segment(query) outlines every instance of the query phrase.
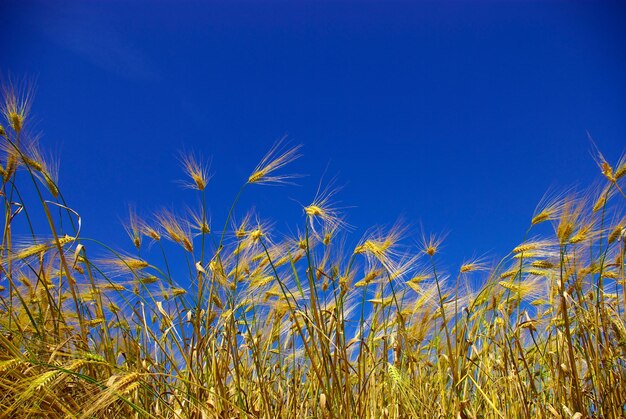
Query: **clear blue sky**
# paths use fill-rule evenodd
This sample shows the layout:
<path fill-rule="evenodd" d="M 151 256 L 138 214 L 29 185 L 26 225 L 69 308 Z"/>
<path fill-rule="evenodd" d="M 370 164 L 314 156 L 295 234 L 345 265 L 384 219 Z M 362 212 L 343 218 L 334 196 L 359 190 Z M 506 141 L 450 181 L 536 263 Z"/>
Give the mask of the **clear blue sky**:
<path fill-rule="evenodd" d="M 303 156 L 291 170 L 309 175 L 299 181 L 300 187 L 250 188 L 241 205 L 255 204 L 260 214 L 276 221 L 276 228 L 285 231 L 302 213 L 297 201 L 308 204 L 324 171 L 346 187 L 337 195 L 359 235 L 367 226 L 392 223 L 399 215 L 428 231 L 450 231 L 444 250 L 456 264 L 464 257 L 491 251 L 501 255 L 520 241 L 536 204 L 547 188 L 589 184 L 599 173 L 591 156 L 587 130 L 609 160 L 616 160 L 626 147 L 626 12 L 618 3 L 464 2 L 177 2 L 3 2 L 0 8 L 0 72 L 37 77 L 38 90 L 33 110 L 44 147 L 57 150 L 61 158 L 61 187 L 69 203 L 82 215 L 85 234 L 111 243 L 125 237 L 119 222 L 130 202 L 144 215 L 163 206 L 178 208 L 181 201 L 194 202 L 193 194 L 173 182 L 182 177 L 173 155 L 184 147 L 212 157 L 214 178 L 207 191 L 214 220 L 221 220 L 241 184 L 274 141 L 287 133 L 293 144 L 304 144 Z"/>

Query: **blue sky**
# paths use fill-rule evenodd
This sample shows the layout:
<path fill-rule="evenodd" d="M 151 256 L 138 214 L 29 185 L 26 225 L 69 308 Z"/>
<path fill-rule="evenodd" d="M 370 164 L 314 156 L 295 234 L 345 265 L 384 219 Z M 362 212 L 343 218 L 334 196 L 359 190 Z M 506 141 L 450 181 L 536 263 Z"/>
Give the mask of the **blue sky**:
<path fill-rule="evenodd" d="M 183 177 L 174 157 L 180 149 L 194 150 L 212 159 L 213 179 L 207 191 L 211 213 L 219 226 L 238 189 L 272 143 L 286 134 L 292 144 L 303 144 L 303 156 L 290 170 L 307 175 L 298 181 L 299 187 L 249 188 L 241 206 L 255 205 L 260 214 L 275 221 L 277 230 L 293 230 L 303 214 L 298 202 L 309 203 L 322 176 L 345 186 L 337 196 L 358 236 L 371 225 L 393 223 L 399 216 L 428 232 L 450 231 L 444 250 L 453 264 L 473 255 L 487 252 L 502 255 L 521 240 L 536 204 L 547 189 L 590 184 L 598 175 L 587 136 L 588 131 L 608 159 L 614 161 L 626 150 L 626 10 L 617 3 L 589 2 L 188 2 L 26 2 L 2 2 L 0 31 L 1 73 L 36 78 L 38 88 L 33 110 L 44 148 L 55 150 L 61 159 L 60 185 L 69 204 L 82 215 L 85 235 L 115 243 L 126 237 L 119 222 L 132 202 L 143 216 L 162 207 L 178 209 L 181 202 L 194 203 L 193 191 L 182 190 L 175 181 Z"/>

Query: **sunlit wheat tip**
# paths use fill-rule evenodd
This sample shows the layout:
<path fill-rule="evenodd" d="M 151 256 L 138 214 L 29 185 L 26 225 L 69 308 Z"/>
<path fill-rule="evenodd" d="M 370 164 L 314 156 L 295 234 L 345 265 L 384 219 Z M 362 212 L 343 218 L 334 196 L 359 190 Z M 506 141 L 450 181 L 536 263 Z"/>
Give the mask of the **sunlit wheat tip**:
<path fill-rule="evenodd" d="M 126 287 L 120 284 L 111 283 L 107 284 L 101 285 L 102 289 L 107 290 L 122 291 L 126 290 Z"/>
<path fill-rule="evenodd" d="M 326 214 L 325 213 L 319 206 L 314 205 L 310 205 L 304 208 L 305 212 L 308 216 L 315 216 L 320 217 Z"/>
<path fill-rule="evenodd" d="M 478 269 L 478 267 L 476 264 L 472 263 L 468 263 L 461 265 L 460 270 L 461 273 L 464 273 L 474 271 Z"/>
<path fill-rule="evenodd" d="M 171 291 L 172 295 L 176 297 L 176 296 L 180 296 L 186 294 L 187 292 L 187 291 L 181 288 L 172 288 Z"/>
<path fill-rule="evenodd" d="M 614 169 L 608 162 L 595 144 L 592 139 L 592 145 L 594 149 L 595 153 L 594 158 L 601 172 L 609 182 L 615 184 L 617 180 Z"/>
<path fill-rule="evenodd" d="M 615 183 L 616 182 L 616 178 L 613 169 L 609 163 L 605 161 L 603 161 L 600 166 L 601 168 L 602 173 L 611 183 Z"/>
<path fill-rule="evenodd" d="M 47 242 L 39 244 L 32 245 L 24 248 L 16 252 L 13 256 L 17 259 L 25 259 L 32 256 L 40 254 L 47 251 L 56 246 L 56 242 L 53 240 Z M 64 246 L 69 243 L 70 243 L 76 239 L 68 235 L 59 238 L 59 245 Z"/>
<path fill-rule="evenodd" d="M 592 208 L 592 212 L 596 212 L 606 207 L 608 200 L 614 195 L 616 190 L 613 184 L 609 184 L 605 186 L 596 200 Z"/>
<path fill-rule="evenodd" d="M 210 179 L 208 166 L 191 153 L 181 153 L 179 159 L 184 171 L 192 181 L 193 183 L 184 185 L 201 191 L 205 189 Z"/>
<path fill-rule="evenodd" d="M 466 261 L 461 265 L 460 270 L 459 268 L 460 273 L 465 273 L 475 271 L 485 270 L 487 268 L 484 261 L 480 258 L 474 258 L 474 259 Z"/>
<path fill-rule="evenodd" d="M 528 259 L 540 257 L 545 255 L 546 252 L 540 251 L 523 251 L 525 252 L 515 253 L 514 252 L 513 257 L 516 259 Z"/>
<path fill-rule="evenodd" d="M 128 222 L 123 226 L 127 234 L 131 240 L 136 249 L 140 249 L 142 240 L 142 236 L 140 226 L 140 221 L 134 208 L 130 205 L 129 210 Z"/>
<path fill-rule="evenodd" d="M 564 204 L 564 194 L 554 194 L 547 192 L 542 198 L 535 209 L 535 211 L 531 220 L 531 225 L 539 224 L 545 221 L 557 219 Z"/>
<path fill-rule="evenodd" d="M 16 82 L 9 80 L 8 84 L 3 84 L 1 89 L 4 101 L 0 107 L 0 111 L 3 115 L 13 130 L 17 133 L 21 132 L 31 106 L 32 98 L 34 94 L 34 89 L 33 84 L 26 81 Z"/>
<path fill-rule="evenodd" d="M 609 244 L 615 242 L 618 238 L 622 237 L 622 238 L 626 237 L 626 227 L 625 227 L 618 225 L 611 232 L 608 237 L 608 240 Z"/>
<path fill-rule="evenodd" d="M 188 209 L 189 219 L 189 225 L 191 229 L 198 232 L 198 234 L 211 234 L 210 221 L 206 214 L 202 211 L 199 212 L 190 208 Z"/>
<path fill-rule="evenodd" d="M 556 235 L 561 245 L 567 244 L 570 240 L 580 222 L 582 214 L 583 206 L 586 202 L 582 200 L 578 201 L 571 199 L 566 202 L 559 218 L 556 228 Z"/>
<path fill-rule="evenodd" d="M 445 238 L 446 234 L 436 235 L 431 233 L 428 237 L 423 233 L 421 240 L 421 244 L 422 252 L 431 257 L 438 253 L 440 249 L 442 243 Z"/>
<path fill-rule="evenodd" d="M 297 177 L 293 175 L 274 175 L 273 173 L 278 170 L 289 164 L 301 156 L 298 153 L 301 146 L 297 146 L 286 150 L 282 149 L 282 142 L 278 141 L 271 149 L 268 153 L 257 166 L 249 177 L 247 183 L 252 184 L 276 184 L 287 183 L 289 179 Z"/>
<path fill-rule="evenodd" d="M 235 231 L 235 237 L 239 239 L 241 239 L 245 237 L 246 235 L 246 231 L 242 226 Z"/>
<path fill-rule="evenodd" d="M 514 269 L 501 273 L 500 278 L 500 279 L 504 279 L 509 278 L 515 276 L 519 273 L 519 269 Z"/>
<path fill-rule="evenodd" d="M 605 270 L 605 271 L 602 272 L 602 277 L 605 278 L 612 279 L 614 280 L 619 279 L 619 275 L 617 272 Z"/>
<path fill-rule="evenodd" d="M 211 297 L 211 300 L 216 307 L 220 309 L 223 309 L 223 302 L 219 296 L 215 294 L 214 293 Z"/>
<path fill-rule="evenodd" d="M 105 320 L 102 318 L 95 318 L 86 322 L 87 325 L 91 327 L 93 327 L 104 323 Z"/>
<path fill-rule="evenodd" d="M 406 282 L 406 285 L 414 291 L 421 294 L 423 292 L 423 288 L 417 283 L 413 282 L 409 280 L 409 281 Z"/>
<path fill-rule="evenodd" d="M 367 273 L 364 278 L 358 281 L 353 285 L 356 287 L 362 287 L 372 282 L 381 275 L 384 271 L 381 269 L 374 269 L 367 272 Z"/>
<path fill-rule="evenodd" d="M 593 227 L 594 229 L 594 223 L 587 223 L 580 227 L 576 233 L 570 238 L 569 242 L 573 244 L 579 243 L 589 239 L 594 235 Z"/>
<path fill-rule="evenodd" d="M 432 275 L 427 273 L 419 273 L 421 274 L 414 275 L 410 280 L 410 282 L 416 283 L 416 284 L 429 279 L 433 276 Z"/>
<path fill-rule="evenodd" d="M 136 258 L 132 257 L 120 256 L 122 257 L 103 260 L 101 262 L 103 265 L 107 265 L 115 267 L 121 270 L 126 270 L 133 271 L 145 269 L 149 266 L 149 263 L 141 259 Z"/>
<path fill-rule="evenodd" d="M 538 268 L 545 269 L 550 269 L 554 267 L 555 267 L 555 263 L 545 260 L 536 260 L 531 263 L 531 266 Z"/>
<path fill-rule="evenodd" d="M 626 154 L 624 154 L 620 159 L 617 165 L 615 172 L 615 176 L 616 180 L 618 180 L 622 178 L 622 177 L 626 175 Z"/>
<path fill-rule="evenodd" d="M 339 209 L 333 205 L 332 200 L 333 196 L 337 193 L 338 189 L 332 187 L 333 181 L 322 190 L 320 185 L 312 203 L 304 207 L 304 211 L 308 219 L 311 231 L 326 245 L 330 243 L 332 236 L 340 229 L 351 227 L 342 219 Z M 322 225 L 322 232 L 319 231 L 319 225 Z"/>
<path fill-rule="evenodd" d="M 36 171 L 40 172 L 43 170 L 43 166 L 37 161 L 31 158 L 26 155 L 22 155 L 22 160 L 26 166 L 27 166 Z"/>
<path fill-rule="evenodd" d="M 249 232 L 248 235 L 253 242 L 258 241 L 262 236 L 263 238 L 264 234 L 260 227 Z"/>
<path fill-rule="evenodd" d="M 546 248 L 550 243 L 546 241 L 531 241 L 533 242 L 528 242 L 521 244 L 513 249 L 512 252 L 514 254 L 524 253 L 526 252 L 538 250 Z"/>
<path fill-rule="evenodd" d="M 518 324 L 519 327 L 525 329 L 536 330 L 535 326 L 537 322 L 535 320 L 531 319 L 527 312 L 524 312 L 523 320 L 521 320 Z"/>
<path fill-rule="evenodd" d="M 160 241 L 161 239 L 161 233 L 155 228 L 151 226 L 146 222 L 142 220 L 138 220 L 138 227 L 141 234 L 152 239 L 156 241 Z"/>
<path fill-rule="evenodd" d="M 367 301 L 375 305 L 378 305 L 387 306 L 392 303 L 393 299 L 391 296 L 389 297 L 378 298 L 368 299 Z"/>
<path fill-rule="evenodd" d="M 145 285 L 155 283 L 159 281 L 159 279 L 157 276 L 151 275 L 143 275 L 137 277 L 137 281 Z"/>
<path fill-rule="evenodd" d="M 187 251 L 191 253 L 193 252 L 193 245 L 188 223 L 178 218 L 169 211 L 164 210 L 157 214 L 156 217 L 162 228 L 166 231 L 169 238 L 174 242 L 179 244 Z"/>
<path fill-rule="evenodd" d="M 535 225 L 547 220 L 549 220 L 552 215 L 550 212 L 546 211 L 542 211 L 542 212 L 533 217 L 531 221 L 532 224 Z"/>
<path fill-rule="evenodd" d="M 15 156 L 15 152 L 10 152 L 7 157 L 7 161 L 4 173 L 3 174 L 3 179 L 6 183 L 15 173 L 17 169 L 18 163 L 17 157 Z"/>

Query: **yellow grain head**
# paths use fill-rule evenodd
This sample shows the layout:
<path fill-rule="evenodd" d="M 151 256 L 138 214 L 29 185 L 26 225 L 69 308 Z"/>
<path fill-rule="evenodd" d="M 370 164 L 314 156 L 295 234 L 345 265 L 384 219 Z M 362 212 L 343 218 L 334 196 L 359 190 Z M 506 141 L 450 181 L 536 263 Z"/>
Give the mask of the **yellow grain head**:
<path fill-rule="evenodd" d="M 285 149 L 281 140 L 274 145 L 249 176 L 247 183 L 252 184 L 281 184 L 288 183 L 289 179 L 296 177 L 293 175 L 275 175 L 274 172 L 289 164 L 301 156 L 298 153 L 301 146 Z"/>
<path fill-rule="evenodd" d="M 582 206 L 583 201 L 577 201 L 573 199 L 569 199 L 565 204 L 556 226 L 555 231 L 559 244 L 563 245 L 568 243 L 579 225 L 582 214 L 583 204 Z"/>
<path fill-rule="evenodd" d="M 626 175 L 626 154 L 622 155 L 616 167 L 615 172 L 615 179 L 618 180 L 622 178 L 622 177 Z"/>
<path fill-rule="evenodd" d="M 27 119 L 34 93 L 33 83 L 26 81 L 18 81 L 11 80 L 6 84 L 2 85 L 1 90 L 2 91 L 3 101 L 0 105 L 0 111 L 13 130 L 18 134 L 22 131 L 24 124 Z"/>
<path fill-rule="evenodd" d="M 624 217 L 612 228 L 609 234 L 608 239 L 609 244 L 613 243 L 621 237 L 621 238 L 625 238 L 626 236 L 626 217 Z"/>
<path fill-rule="evenodd" d="M 206 187 L 210 179 L 208 165 L 206 164 L 192 153 L 181 153 L 179 159 L 185 174 L 191 179 L 192 183 L 185 183 L 184 186 L 203 191 Z"/>
<path fill-rule="evenodd" d="M 200 234 L 209 234 L 211 231 L 210 226 L 210 222 L 206 214 L 201 211 L 197 212 L 191 209 L 188 210 L 189 218 L 189 223 L 192 230 L 196 231 Z"/>
<path fill-rule="evenodd" d="M 143 235 L 157 241 L 161 240 L 161 233 L 155 228 L 150 225 L 145 221 L 138 218 L 137 221 L 139 232 Z"/>
<path fill-rule="evenodd" d="M 439 252 L 442 243 L 445 238 L 446 234 L 436 235 L 431 233 L 431 234 L 427 236 L 422 232 L 421 245 L 422 252 L 430 257 L 432 257 Z"/>
<path fill-rule="evenodd" d="M 166 210 L 164 210 L 157 214 L 156 217 L 161 226 L 166 232 L 170 240 L 180 245 L 187 251 L 191 253 L 193 252 L 193 246 L 190 229 L 189 228 L 189 223 L 177 217 L 172 213 Z"/>
<path fill-rule="evenodd" d="M 125 229 L 134 246 L 139 250 L 141 246 L 142 236 L 140 229 L 140 221 L 133 206 L 129 206 L 129 213 L 128 222 L 124 226 Z"/>

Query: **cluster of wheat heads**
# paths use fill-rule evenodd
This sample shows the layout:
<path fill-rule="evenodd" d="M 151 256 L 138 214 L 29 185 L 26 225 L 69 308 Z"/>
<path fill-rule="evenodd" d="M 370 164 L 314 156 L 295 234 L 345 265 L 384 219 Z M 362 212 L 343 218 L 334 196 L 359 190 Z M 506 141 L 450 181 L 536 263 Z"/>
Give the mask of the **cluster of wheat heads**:
<path fill-rule="evenodd" d="M 626 348 L 624 263 L 626 220 L 623 215 L 625 159 L 612 166 L 597 152 L 602 186 L 586 192 L 547 196 L 538 206 L 522 242 L 494 267 L 482 258 L 469 260 L 453 271 L 446 269 L 440 255 L 441 236 L 423 234 L 417 246 L 406 240 L 411 231 L 403 224 L 371 229 L 350 248 L 348 228 L 329 188 L 319 190 L 310 205 L 304 207 L 302 223 L 293 235 L 280 235 L 256 214 L 236 207 L 242 192 L 258 185 L 289 182 L 284 168 L 299 156 L 299 149 L 276 146 L 249 175 L 228 211 L 223 211 L 223 228 L 211 229 L 205 195 L 210 174 L 202 160 L 189 153 L 180 159 L 190 187 L 199 195 L 197 208 L 184 214 L 164 210 L 144 219 L 131 210 L 126 227 L 131 241 L 110 246 L 80 235 L 81 220 L 56 185 L 56 165 L 41 152 L 28 130 L 30 93 L 4 88 L 1 135 L 1 197 L 5 210 L 0 258 L 0 414 L 4 417 L 130 417 L 203 418 L 226 417 L 463 417 L 617 417 L 625 414 L 626 386 Z"/>

